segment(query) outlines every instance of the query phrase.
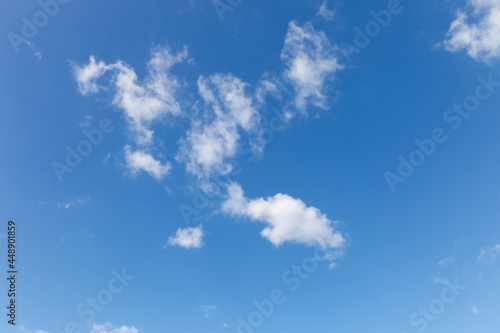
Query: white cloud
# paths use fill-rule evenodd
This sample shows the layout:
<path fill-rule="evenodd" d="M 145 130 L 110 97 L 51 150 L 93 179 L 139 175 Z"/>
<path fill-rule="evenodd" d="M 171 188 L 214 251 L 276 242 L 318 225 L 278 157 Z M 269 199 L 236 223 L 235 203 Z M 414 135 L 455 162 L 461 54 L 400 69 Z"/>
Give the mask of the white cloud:
<path fill-rule="evenodd" d="M 20 331 L 24 333 L 48 333 L 47 331 L 41 330 L 31 331 L 27 329 L 26 328 L 22 323 L 20 326 Z"/>
<path fill-rule="evenodd" d="M 111 153 L 108 152 L 101 160 L 101 162 L 103 165 L 107 165 L 111 157 Z"/>
<path fill-rule="evenodd" d="M 210 313 L 216 310 L 217 310 L 217 306 L 209 305 L 204 305 L 203 304 L 202 309 L 205 313 L 205 318 L 209 317 Z"/>
<path fill-rule="evenodd" d="M 93 323 L 92 329 L 90 333 L 138 333 L 138 329 L 133 326 L 127 327 L 129 326 L 115 327 L 108 322 L 108 323 L 101 325 Z"/>
<path fill-rule="evenodd" d="M 171 169 L 171 164 L 167 161 L 164 165 L 159 161 L 153 158 L 153 156 L 148 153 L 144 151 L 131 151 L 130 145 L 125 146 L 125 157 L 127 166 L 131 171 L 133 175 L 134 175 L 141 171 L 145 171 L 151 176 L 158 180 L 159 180 L 166 175 L 168 175 Z"/>
<path fill-rule="evenodd" d="M 469 56 L 477 60 L 487 62 L 500 56 L 500 1 L 496 0 L 469 0 L 467 10 L 458 10 L 456 19 L 452 23 L 447 34 L 447 39 L 443 42 L 446 49 L 453 52 L 466 50 Z"/>
<path fill-rule="evenodd" d="M 137 134 L 135 138 L 139 143 L 151 143 L 154 132 L 149 128 L 153 122 L 157 121 L 167 114 L 176 115 L 181 114 L 181 107 L 176 98 L 180 85 L 178 79 L 169 72 L 173 66 L 186 60 L 188 56 L 187 46 L 182 51 L 174 55 L 170 51 L 170 49 L 158 47 L 152 51 L 151 58 L 147 65 L 148 74 L 143 81 L 139 81 L 134 69 L 121 61 L 109 65 L 101 61 L 97 62 L 92 55 L 88 64 L 82 67 L 75 65 L 74 70 L 75 77 L 78 83 L 80 92 L 84 95 L 91 93 L 96 93 L 101 90 L 110 88 L 114 94 L 113 104 L 123 110 L 133 130 Z M 111 74 L 106 86 L 98 86 L 98 80 L 103 78 L 107 72 Z"/>
<path fill-rule="evenodd" d="M 471 313 L 478 314 L 479 314 L 479 312 L 476 306 L 474 306 L 471 311 L 473 312 Z"/>
<path fill-rule="evenodd" d="M 439 266 L 443 266 L 454 263 L 455 262 L 454 258 L 450 257 L 446 257 L 448 258 L 445 258 L 441 260 L 436 264 Z"/>
<path fill-rule="evenodd" d="M 57 206 L 58 208 L 62 208 L 67 209 L 83 204 L 89 201 L 90 197 L 86 196 L 82 196 L 78 198 L 77 198 L 74 200 L 64 203 L 58 203 Z"/>
<path fill-rule="evenodd" d="M 255 94 L 255 98 L 257 102 L 261 105 L 265 104 L 265 100 L 268 95 L 274 96 L 276 98 L 280 99 L 283 88 L 281 80 L 279 78 L 272 76 L 266 71 L 263 75 L 256 88 Z"/>
<path fill-rule="evenodd" d="M 317 13 L 316 14 L 317 17 L 321 17 L 327 21 L 329 21 L 333 20 L 334 16 L 334 11 L 329 9 L 328 10 L 327 3 L 328 5 L 327 0 L 325 0 L 321 5 Z"/>
<path fill-rule="evenodd" d="M 446 284 L 448 283 L 448 280 L 446 280 L 436 277 L 434 280 L 435 283 Z"/>
<path fill-rule="evenodd" d="M 244 193 L 240 185 L 236 183 L 232 183 L 228 188 L 228 198 L 223 204 L 222 211 L 233 216 L 244 216 L 256 221 L 264 223 L 268 225 L 261 231 L 261 236 L 272 242 L 275 246 L 279 246 L 286 242 L 291 242 L 300 243 L 312 246 L 318 245 L 324 248 L 340 248 L 344 243 L 344 239 L 341 234 L 334 229 L 331 221 L 315 207 L 307 207 L 303 201 L 291 197 L 285 194 L 278 194 L 273 197 L 253 199 L 251 200 L 245 198 Z"/>
<path fill-rule="evenodd" d="M 311 23 L 307 23 L 301 27 L 297 25 L 297 21 L 290 22 L 283 49 L 281 54 L 281 58 L 286 64 L 288 68 L 284 71 L 284 76 L 294 87 L 296 95 L 295 98 L 295 106 L 301 113 L 305 114 L 308 104 L 325 109 L 327 106 L 327 99 L 325 95 L 325 91 L 327 87 L 327 83 L 337 71 L 341 70 L 345 67 L 339 63 L 337 55 L 338 47 L 332 45 L 323 31 L 316 32 Z"/>
<path fill-rule="evenodd" d="M 500 254 L 500 244 L 496 245 L 482 248 L 481 251 L 480 255 L 478 256 L 478 260 L 488 264 L 494 264 L 497 258 Z"/>
<path fill-rule="evenodd" d="M 86 115 L 84 121 L 80 123 L 79 122 L 79 126 L 83 128 L 87 128 L 89 127 L 92 120 L 93 120 L 92 116 L 88 115 Z"/>
<path fill-rule="evenodd" d="M 183 229 L 179 228 L 176 233 L 175 237 L 169 237 L 168 242 L 164 247 L 165 249 L 167 246 L 167 244 L 171 246 L 178 246 L 183 247 L 187 249 L 192 248 L 200 248 L 203 244 L 203 240 L 204 232 L 201 225 L 194 228 L 190 227 Z"/>
<path fill-rule="evenodd" d="M 232 75 L 215 74 L 208 78 L 200 77 L 198 81 L 198 89 L 205 106 L 204 113 L 201 118 L 193 121 L 192 127 L 187 133 L 187 137 L 181 141 L 181 149 L 176 159 L 187 162 L 187 170 L 200 177 L 215 173 L 228 174 L 231 170 L 231 164 L 226 160 L 235 156 L 242 131 L 251 133 L 257 131 L 260 120 L 259 114 L 253 105 L 253 98 L 246 93 L 247 84 Z"/>

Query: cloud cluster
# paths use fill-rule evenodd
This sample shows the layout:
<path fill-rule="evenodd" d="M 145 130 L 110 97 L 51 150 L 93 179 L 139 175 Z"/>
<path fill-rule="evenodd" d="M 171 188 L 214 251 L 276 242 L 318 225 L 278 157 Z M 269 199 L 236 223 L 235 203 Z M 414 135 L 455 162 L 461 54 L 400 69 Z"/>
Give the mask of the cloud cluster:
<path fill-rule="evenodd" d="M 110 89 L 114 96 L 112 103 L 123 111 L 132 129 L 135 133 L 137 142 L 143 144 L 152 142 L 154 132 L 149 128 L 153 123 L 168 114 L 177 115 L 181 114 L 181 107 L 176 98 L 180 85 L 178 78 L 170 73 L 173 66 L 184 61 L 189 57 L 187 47 L 177 54 L 172 54 L 169 48 L 156 47 L 152 52 L 151 59 L 147 65 L 148 74 L 144 80 L 140 81 L 133 68 L 121 61 L 111 64 L 107 64 L 102 61 L 96 62 L 95 57 L 91 56 L 88 64 L 81 67 L 75 64 L 74 72 L 81 94 L 86 95 L 90 93 L 96 93 L 104 89 Z M 102 86 L 98 83 L 104 77 L 108 78 L 106 85 Z M 109 78 L 104 74 L 109 73 Z"/>
<path fill-rule="evenodd" d="M 324 248 L 341 248 L 345 241 L 341 233 L 335 230 L 332 223 L 318 208 L 306 206 L 304 202 L 299 199 L 294 198 L 285 194 L 277 194 L 273 197 L 253 199 L 247 199 L 240 185 L 236 183 L 232 183 L 228 188 L 228 198 L 223 204 L 222 208 L 223 212 L 236 216 L 240 216 L 247 217 L 254 221 L 265 223 L 266 227 L 261 231 L 261 236 L 267 239 L 276 246 L 279 246 L 286 242 L 299 243 L 311 246 L 320 246 Z"/>
<path fill-rule="evenodd" d="M 260 121 L 260 115 L 253 105 L 253 99 L 247 92 L 248 84 L 230 74 L 216 74 L 206 78 L 202 77 L 198 78 L 198 89 L 203 102 L 204 111 L 201 118 L 193 120 L 193 124 L 186 137 L 182 142 L 178 159 L 186 161 L 188 171 L 200 177 L 209 175 L 213 173 L 226 174 L 231 171 L 231 165 L 226 160 L 235 156 L 240 138 L 240 131 L 249 132 L 257 132 Z"/>
<path fill-rule="evenodd" d="M 187 249 L 192 248 L 201 248 L 203 242 L 204 232 L 201 225 L 195 228 L 191 227 L 183 229 L 179 228 L 176 233 L 175 237 L 169 237 L 167 244 L 165 244 L 164 249 L 168 245 L 173 246 L 177 246 L 182 247 Z"/>
<path fill-rule="evenodd" d="M 332 79 L 334 74 L 345 67 L 339 63 L 338 47 L 331 44 L 324 32 L 315 30 L 311 23 L 306 23 L 301 27 L 293 20 L 289 25 L 288 31 L 286 35 L 281 57 L 287 67 L 284 73 L 284 77 L 293 85 L 296 94 L 295 99 L 295 107 L 304 115 L 309 104 L 323 109 L 327 107 L 325 91 L 327 87 L 327 83 Z"/>
<path fill-rule="evenodd" d="M 231 159 L 235 157 L 244 140 L 257 153 L 262 153 L 265 144 L 261 114 L 266 109 L 269 98 L 274 98 L 275 106 L 281 104 L 287 122 L 297 115 L 306 116 L 312 108 L 327 109 L 329 101 L 327 97 L 332 91 L 330 84 L 335 78 L 335 74 L 345 67 L 339 63 L 338 48 L 330 43 L 324 32 L 315 30 L 311 23 L 300 25 L 294 21 L 289 24 L 280 58 L 284 67 L 275 74 L 264 73 L 255 87 L 230 73 L 217 73 L 210 75 L 200 75 L 197 80 L 195 96 L 180 99 L 181 80 L 172 74 L 171 69 L 179 63 L 189 62 L 187 47 L 175 54 L 168 48 L 157 48 L 152 51 L 151 58 L 147 64 L 147 76 L 140 81 L 134 69 L 120 60 L 110 65 L 91 56 L 88 64 L 74 67 L 74 73 L 81 95 L 111 92 L 113 105 L 123 111 L 132 130 L 135 148 L 128 144 L 124 149 L 125 162 L 132 175 L 144 172 L 158 180 L 169 174 L 172 167 L 170 162 L 162 162 L 151 154 L 154 136 L 152 125 L 167 115 L 176 116 L 183 114 L 191 120 L 185 135 L 179 139 L 179 148 L 175 160 L 185 164 L 187 172 L 196 178 L 200 187 L 206 189 L 210 176 L 229 174 L 232 169 Z M 234 215 L 244 216 L 267 224 L 261 234 L 278 247 L 285 242 L 294 242 L 331 248 L 340 248 L 344 241 L 342 235 L 334 230 L 332 222 L 316 208 L 306 206 L 301 200 L 282 194 L 266 199 L 247 200 L 240 186 L 233 183 L 229 192 L 230 196 L 224 204 L 224 211 Z M 201 226 L 194 228 L 178 229 L 175 236 L 169 238 L 166 245 L 188 248 L 198 248 L 202 246 L 204 233 Z M 327 20 L 334 14 L 327 9 L 325 1 L 319 12 Z M 285 102 L 283 96 L 292 95 L 292 102 Z"/>
<path fill-rule="evenodd" d="M 497 0 L 468 0 L 468 9 L 458 10 L 456 19 L 452 23 L 447 34 L 447 38 L 444 43 L 447 50 L 454 52 L 464 50 L 475 60 L 488 62 L 500 56 L 500 2 Z"/>
<path fill-rule="evenodd" d="M 230 159 L 235 156 L 243 137 L 248 137 L 252 147 L 260 153 L 263 149 L 260 108 L 265 107 L 267 96 L 279 97 L 289 86 L 294 95 L 294 103 L 284 105 L 286 118 L 291 119 L 294 110 L 306 116 L 309 107 L 327 108 L 326 94 L 335 73 L 343 68 L 338 62 L 337 47 L 332 45 L 323 32 L 315 30 L 309 22 L 300 27 L 295 20 L 289 24 L 281 56 L 284 66 L 282 77 L 272 77 L 266 72 L 253 90 L 248 83 L 230 73 L 226 74 L 217 73 L 207 76 L 200 76 L 197 81 L 197 95 L 194 100 L 181 99 L 181 80 L 171 73 L 173 66 L 189 61 L 187 46 L 175 54 L 167 47 L 158 47 L 153 50 L 147 66 L 147 74 L 143 81 L 139 79 L 134 69 L 122 61 L 108 64 L 91 56 L 89 62 L 82 66 L 74 65 L 74 75 L 82 95 L 94 94 L 104 91 L 112 94 L 112 104 L 124 113 L 132 130 L 134 141 L 139 147 L 134 152 L 130 146 L 125 146 L 125 158 L 132 175 L 143 170 L 158 180 L 170 172 L 171 164 L 162 164 L 143 147 L 154 144 L 152 125 L 167 115 L 176 116 L 183 114 L 191 118 L 191 124 L 184 137 L 180 138 L 176 161 L 186 163 L 186 170 L 199 178 L 207 178 L 213 174 L 228 174 L 231 170 Z M 185 105 L 195 106 L 187 111 Z"/>

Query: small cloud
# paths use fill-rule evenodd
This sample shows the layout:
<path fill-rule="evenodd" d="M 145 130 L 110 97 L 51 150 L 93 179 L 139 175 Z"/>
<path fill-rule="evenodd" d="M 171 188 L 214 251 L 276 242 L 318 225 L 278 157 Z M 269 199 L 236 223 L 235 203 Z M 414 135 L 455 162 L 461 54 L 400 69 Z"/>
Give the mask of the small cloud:
<path fill-rule="evenodd" d="M 101 161 L 103 165 L 107 165 L 110 159 L 111 155 L 111 153 L 107 153 L 102 159 Z"/>
<path fill-rule="evenodd" d="M 497 258 L 500 254 L 500 244 L 496 245 L 482 248 L 481 251 L 480 255 L 478 256 L 478 260 L 490 265 L 494 264 Z"/>
<path fill-rule="evenodd" d="M 86 196 L 81 196 L 83 197 L 76 198 L 75 200 L 65 203 L 59 203 L 57 204 L 57 208 L 61 208 L 68 209 L 85 203 L 89 201 L 90 197 Z"/>
<path fill-rule="evenodd" d="M 446 258 L 445 258 L 441 260 L 436 264 L 439 266 L 444 266 L 454 263 L 455 261 L 453 257 L 448 257 Z"/>
<path fill-rule="evenodd" d="M 471 311 L 473 311 L 471 312 L 477 315 L 479 312 L 477 308 L 475 307 L 477 306 L 474 306 Z"/>
<path fill-rule="evenodd" d="M 216 310 L 217 310 L 217 306 L 209 305 L 203 305 L 201 308 L 205 313 L 204 317 L 206 318 L 209 317 L 210 313 Z"/>
<path fill-rule="evenodd" d="M 144 151 L 139 150 L 137 151 L 131 151 L 130 146 L 126 145 L 125 148 L 125 155 L 127 166 L 131 171 L 132 175 L 134 175 L 141 171 L 141 170 L 147 172 L 151 176 L 157 180 L 161 180 L 164 176 L 169 174 L 172 167 L 168 161 L 164 164 L 157 160 L 150 154 Z"/>
<path fill-rule="evenodd" d="M 169 237 L 167 244 L 163 245 L 165 249 L 168 245 L 173 246 L 178 246 L 183 247 L 187 249 L 192 248 L 201 248 L 203 244 L 203 240 L 204 232 L 201 225 L 194 228 L 190 227 L 183 229 L 179 228 L 176 233 L 175 237 Z"/>
<path fill-rule="evenodd" d="M 332 10 L 328 9 L 327 4 L 327 0 L 324 0 L 317 13 L 316 14 L 317 17 L 321 17 L 327 21 L 332 21 L 334 17 L 335 12 Z"/>
<path fill-rule="evenodd" d="M 79 124 L 79 127 L 86 128 L 88 128 L 89 127 L 92 120 L 93 120 L 92 116 L 88 115 L 86 115 L 84 119 L 84 121 Z"/>
<path fill-rule="evenodd" d="M 173 194 L 173 190 L 171 189 L 167 186 L 164 187 L 165 192 L 169 195 L 172 195 Z"/>
<path fill-rule="evenodd" d="M 26 328 L 25 326 L 21 324 L 20 327 L 21 332 L 26 333 L 48 333 L 47 331 L 41 330 L 31 331 L 27 329 Z"/>
<path fill-rule="evenodd" d="M 93 324 L 92 329 L 89 333 L 139 333 L 138 329 L 133 326 L 127 326 L 115 327 L 108 322 L 105 324 L 101 325 L 94 323 Z"/>
<path fill-rule="evenodd" d="M 38 60 L 41 60 L 43 56 L 44 55 L 40 52 L 42 51 L 36 50 L 38 51 L 35 51 L 34 55 L 36 56 Z"/>
<path fill-rule="evenodd" d="M 447 284 L 448 282 L 449 281 L 438 278 L 435 278 L 434 281 L 436 283 Z"/>
<path fill-rule="evenodd" d="M 337 264 L 333 262 L 329 264 L 329 269 L 332 270 L 337 267 Z"/>

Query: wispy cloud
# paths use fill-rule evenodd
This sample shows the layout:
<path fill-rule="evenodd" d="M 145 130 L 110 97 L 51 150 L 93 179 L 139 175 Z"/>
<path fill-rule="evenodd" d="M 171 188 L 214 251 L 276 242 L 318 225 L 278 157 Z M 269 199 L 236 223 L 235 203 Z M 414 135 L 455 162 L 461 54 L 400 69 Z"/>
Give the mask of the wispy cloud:
<path fill-rule="evenodd" d="M 265 72 L 252 91 L 250 84 L 230 73 L 224 74 L 200 75 L 197 81 L 197 96 L 187 99 L 179 92 L 183 82 L 170 72 L 173 67 L 182 63 L 189 63 L 187 46 L 177 53 L 173 53 L 168 47 L 157 47 L 152 51 L 151 59 L 147 64 L 147 74 L 143 81 L 139 80 L 134 69 L 122 61 L 109 64 L 92 56 L 87 64 L 82 66 L 74 65 L 74 75 L 82 95 L 104 92 L 112 94 L 112 103 L 124 112 L 132 130 L 138 148 L 133 151 L 130 145 L 125 146 L 125 156 L 127 165 L 134 174 L 143 170 L 158 180 L 170 172 L 171 163 L 162 164 L 150 154 L 150 149 L 154 143 L 152 125 L 158 122 L 166 115 L 175 116 L 185 114 L 190 117 L 190 125 L 185 135 L 179 139 L 179 149 L 175 156 L 178 162 L 185 163 L 187 172 L 203 180 L 215 174 L 229 174 L 232 169 L 232 161 L 244 139 L 257 154 L 262 154 L 265 143 L 261 121 L 261 112 L 267 107 L 266 98 L 270 96 L 283 105 L 283 113 L 288 122 L 296 111 L 305 116 L 310 108 L 327 108 L 332 81 L 336 72 L 344 68 L 338 61 L 338 48 L 330 43 L 324 32 L 315 30 L 310 22 L 300 26 L 293 20 L 289 25 L 281 54 L 281 59 L 285 67 L 281 76 Z M 292 102 L 284 102 L 283 95 L 293 94 Z M 203 188 L 204 181 L 197 183 Z"/>
<path fill-rule="evenodd" d="M 79 122 L 79 126 L 83 128 L 87 128 L 89 127 L 91 122 L 93 119 L 93 117 L 89 115 L 86 115 L 84 119 L 80 124 Z"/>
<path fill-rule="evenodd" d="M 148 74 L 143 81 L 140 82 L 134 69 L 121 61 L 111 64 L 107 64 L 102 61 L 97 62 L 94 56 L 91 56 L 88 64 L 81 67 L 75 64 L 74 72 L 81 94 L 97 93 L 102 89 L 110 89 L 114 94 L 112 103 L 124 112 L 134 133 L 137 142 L 143 144 L 152 142 L 154 132 L 149 128 L 152 124 L 168 114 L 175 116 L 181 114 L 181 108 L 176 96 L 181 85 L 176 77 L 170 73 L 171 68 L 187 59 L 188 51 L 186 46 L 176 54 L 172 53 L 169 48 L 156 47 L 152 52 L 151 59 L 147 64 Z M 110 72 L 110 77 L 102 86 L 97 82 Z"/>
<path fill-rule="evenodd" d="M 439 266 L 444 266 L 454 263 L 455 261 L 453 257 L 448 257 L 446 258 L 445 258 L 441 260 L 436 264 Z"/>
<path fill-rule="evenodd" d="M 495 245 L 482 248 L 479 257 L 478 255 L 478 260 L 490 265 L 494 264 L 496 260 L 500 255 L 500 243 Z"/>
<path fill-rule="evenodd" d="M 217 310 L 217 306 L 211 305 L 202 305 L 202 309 L 205 313 L 204 317 L 206 318 L 209 317 L 210 313 L 216 310 Z"/>
<path fill-rule="evenodd" d="M 80 197 L 79 197 L 74 200 L 64 203 L 58 203 L 57 206 L 58 208 L 62 208 L 67 209 L 72 208 L 85 203 L 89 201 L 91 197 L 87 196 L 82 196 Z"/>
<path fill-rule="evenodd" d="M 93 324 L 90 333 L 139 333 L 138 329 L 133 326 L 128 326 L 114 327 L 113 325 L 108 322 L 108 323 L 102 325 L 94 323 Z"/>
<path fill-rule="evenodd" d="M 321 5 L 317 13 L 316 14 L 317 17 L 321 17 L 327 21 L 332 21 L 334 17 L 335 12 L 332 10 L 328 9 L 328 2 L 329 1 L 325 0 Z"/>
<path fill-rule="evenodd" d="M 311 23 L 307 23 L 300 27 L 295 21 L 291 21 L 289 26 L 281 56 L 287 67 L 284 73 L 286 80 L 292 84 L 295 90 L 295 107 L 304 115 L 309 104 L 323 109 L 327 109 L 327 99 L 326 94 L 327 82 L 333 80 L 334 74 L 345 67 L 339 63 L 338 47 L 331 44 L 324 32 L 315 30 Z"/>
<path fill-rule="evenodd" d="M 187 133 L 186 139 L 181 140 L 181 148 L 177 160 L 187 162 L 187 170 L 199 177 L 208 176 L 213 173 L 228 174 L 231 170 L 231 165 L 226 160 L 236 155 L 241 132 L 257 132 L 260 119 L 258 111 L 254 108 L 252 98 L 246 91 L 248 85 L 232 75 L 215 74 L 207 78 L 200 77 L 198 81 L 198 88 L 203 100 L 204 112 L 200 119 L 194 119 L 192 127 Z"/>

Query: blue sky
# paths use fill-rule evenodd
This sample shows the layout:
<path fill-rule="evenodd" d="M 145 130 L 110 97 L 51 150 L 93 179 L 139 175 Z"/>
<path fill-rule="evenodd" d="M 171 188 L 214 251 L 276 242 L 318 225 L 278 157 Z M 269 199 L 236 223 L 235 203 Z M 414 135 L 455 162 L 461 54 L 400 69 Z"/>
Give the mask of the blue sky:
<path fill-rule="evenodd" d="M 18 289 L 16 326 L 10 325 L 2 313 L 1 332 L 51 333 L 302 332 L 500 332 L 500 267 L 500 152 L 500 112 L 500 7 L 497 0 L 433 1 L 311 1 L 184 0 L 168 1 L 4 1 L 0 1 L 1 59 L 0 64 L 1 214 L 0 244 L 4 255 L 2 273 L 6 275 L 6 231 L 9 218 L 17 222 Z M 6 279 L 2 279 L 2 309 L 8 304 Z"/>

